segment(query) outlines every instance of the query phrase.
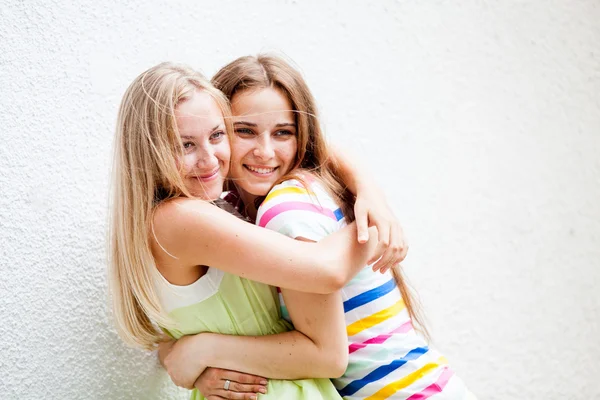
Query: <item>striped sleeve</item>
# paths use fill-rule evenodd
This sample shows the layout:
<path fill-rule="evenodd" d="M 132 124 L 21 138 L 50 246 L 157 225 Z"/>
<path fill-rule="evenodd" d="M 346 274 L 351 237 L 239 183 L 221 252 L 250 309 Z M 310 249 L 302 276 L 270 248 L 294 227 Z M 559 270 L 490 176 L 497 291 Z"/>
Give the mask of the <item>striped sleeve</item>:
<path fill-rule="evenodd" d="M 343 218 L 341 211 L 328 193 L 317 182 L 312 182 L 309 187 L 304 186 L 302 182 L 292 179 L 277 185 L 271 190 L 259 208 L 256 221 L 257 225 L 273 230 L 293 238 L 302 237 L 314 241 L 318 241 L 339 229 L 340 222 Z"/>

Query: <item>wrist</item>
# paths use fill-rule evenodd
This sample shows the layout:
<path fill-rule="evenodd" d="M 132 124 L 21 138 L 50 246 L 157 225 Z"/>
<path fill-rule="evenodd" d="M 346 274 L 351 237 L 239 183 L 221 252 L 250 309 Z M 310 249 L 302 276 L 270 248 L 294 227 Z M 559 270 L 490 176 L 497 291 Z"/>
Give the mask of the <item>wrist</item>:
<path fill-rule="evenodd" d="M 201 365 L 205 367 L 209 366 L 214 363 L 214 349 L 216 345 L 214 342 L 214 335 L 210 333 L 200 333 L 193 336 L 194 345 L 193 348 L 193 358 L 196 364 Z"/>

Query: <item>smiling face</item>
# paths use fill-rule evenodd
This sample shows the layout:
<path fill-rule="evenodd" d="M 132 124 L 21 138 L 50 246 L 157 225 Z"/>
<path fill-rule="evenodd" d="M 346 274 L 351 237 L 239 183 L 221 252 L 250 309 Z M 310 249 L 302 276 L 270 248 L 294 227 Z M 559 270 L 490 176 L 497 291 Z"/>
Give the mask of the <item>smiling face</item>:
<path fill-rule="evenodd" d="M 213 200 L 219 197 L 223 188 L 224 180 L 228 173 L 230 157 L 230 149 L 222 112 L 212 96 L 204 91 L 196 90 L 191 97 L 177 105 L 175 112 L 177 126 L 183 145 L 183 156 L 180 161 L 182 169 L 182 178 L 187 188 L 192 195 L 208 200 Z"/>
<path fill-rule="evenodd" d="M 230 177 L 236 185 L 246 204 L 258 196 L 264 196 L 278 180 L 289 172 L 295 160 L 297 152 L 297 128 L 290 100 L 279 90 L 272 88 L 263 88 L 242 91 L 235 94 L 231 100 L 234 128 L 234 133 L 231 144 L 231 166 Z"/>

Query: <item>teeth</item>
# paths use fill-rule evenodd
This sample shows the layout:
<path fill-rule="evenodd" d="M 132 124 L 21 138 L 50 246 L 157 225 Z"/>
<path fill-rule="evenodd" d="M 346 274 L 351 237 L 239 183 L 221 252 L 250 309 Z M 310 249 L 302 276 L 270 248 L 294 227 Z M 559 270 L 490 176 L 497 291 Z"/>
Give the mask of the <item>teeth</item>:
<path fill-rule="evenodd" d="M 276 169 L 274 168 L 258 168 L 247 165 L 246 167 L 250 170 L 257 173 L 262 174 L 267 174 L 272 172 Z"/>

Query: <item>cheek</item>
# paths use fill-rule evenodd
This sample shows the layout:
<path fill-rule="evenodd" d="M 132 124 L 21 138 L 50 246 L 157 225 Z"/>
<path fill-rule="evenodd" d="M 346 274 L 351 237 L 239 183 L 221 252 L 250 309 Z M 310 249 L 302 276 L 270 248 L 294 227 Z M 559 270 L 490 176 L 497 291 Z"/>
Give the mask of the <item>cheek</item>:
<path fill-rule="evenodd" d="M 294 161 L 297 153 L 297 141 L 298 140 L 294 139 L 289 141 L 289 143 L 286 143 L 285 150 L 284 161 L 287 165 L 291 165 Z"/>
<path fill-rule="evenodd" d="M 222 162 L 226 165 L 229 165 L 230 160 L 231 156 L 231 150 L 228 142 L 222 142 L 215 150 L 215 156 Z"/>
<path fill-rule="evenodd" d="M 187 173 L 193 169 L 195 164 L 196 158 L 195 153 L 190 153 L 192 154 L 187 154 L 182 157 L 181 159 L 177 161 L 177 164 L 178 168 L 182 168 L 183 171 Z"/>
<path fill-rule="evenodd" d="M 231 160 L 232 164 L 241 164 L 242 159 L 250 152 L 251 152 L 253 147 L 249 141 L 243 140 L 232 140 L 231 153 Z"/>

